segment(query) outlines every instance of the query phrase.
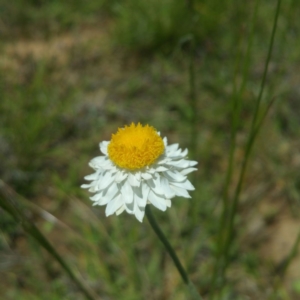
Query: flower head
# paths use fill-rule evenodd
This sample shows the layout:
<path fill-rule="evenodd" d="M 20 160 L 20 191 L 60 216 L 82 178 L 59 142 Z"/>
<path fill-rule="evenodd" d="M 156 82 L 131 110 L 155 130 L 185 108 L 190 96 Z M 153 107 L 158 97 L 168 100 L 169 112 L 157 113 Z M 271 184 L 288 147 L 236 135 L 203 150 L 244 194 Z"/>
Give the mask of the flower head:
<path fill-rule="evenodd" d="M 130 126 L 126 126 L 118 129 L 117 133 L 112 135 L 111 141 L 104 141 L 100 143 L 100 150 L 104 155 L 93 158 L 89 164 L 96 172 L 84 178 L 92 182 L 88 184 L 83 184 L 81 188 L 88 188 L 90 192 L 95 193 L 90 199 L 94 201 L 94 205 L 106 205 L 106 216 L 114 214 L 119 215 L 125 210 L 130 214 L 134 214 L 141 223 L 145 213 L 145 206 L 150 203 L 164 212 L 171 204 L 171 199 L 177 196 L 191 198 L 187 190 L 194 190 L 193 186 L 188 179 L 186 175 L 193 171 L 198 170 L 194 167 L 198 162 L 186 159 L 188 151 L 180 149 L 178 144 L 167 145 L 167 138 L 162 139 L 159 133 L 151 126 L 132 123 Z"/>

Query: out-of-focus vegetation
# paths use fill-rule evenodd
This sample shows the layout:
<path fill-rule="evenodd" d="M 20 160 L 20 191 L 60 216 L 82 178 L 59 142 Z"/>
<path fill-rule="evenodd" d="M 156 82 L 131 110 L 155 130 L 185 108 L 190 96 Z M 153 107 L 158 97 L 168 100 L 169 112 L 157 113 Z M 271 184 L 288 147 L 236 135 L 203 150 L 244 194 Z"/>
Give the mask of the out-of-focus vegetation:
<path fill-rule="evenodd" d="M 252 24 L 255 2 L 203 0 L 187 1 L 129 0 L 117 1 L 0 0 L 0 179 L 7 184 L 1 186 L 1 191 L 14 201 L 41 230 L 97 299 L 189 299 L 175 268 L 146 221 L 140 224 L 128 214 L 106 218 L 102 207 L 92 207 L 87 192 L 80 189 L 84 175 L 89 174 L 88 161 L 99 154 L 98 142 L 109 139 L 118 127 L 133 121 L 152 124 L 172 143 L 179 142 L 184 148 L 191 145 L 191 110 L 189 106 L 191 88 L 189 71 L 191 60 L 195 71 L 197 106 L 197 149 L 190 156 L 199 162 L 199 170 L 193 179 L 196 187 L 191 200 L 174 198 L 172 208 L 164 213 L 153 210 L 166 234 L 177 251 L 191 278 L 206 300 L 211 293 L 211 280 L 217 247 L 218 223 L 222 206 L 221 202 L 229 153 L 232 109 L 232 98 L 240 88 L 243 78 L 248 78 L 240 95 L 241 119 L 238 128 L 232 180 L 228 190 L 231 197 L 236 185 L 255 102 L 260 86 L 275 13 L 275 1 L 259 1 L 256 20 Z M 300 258 L 296 256 L 285 265 L 297 238 L 299 229 L 300 157 L 300 100 L 299 79 L 300 58 L 299 24 L 300 5 L 297 0 L 282 2 L 274 47 L 262 102 L 263 109 L 271 99 L 275 99 L 255 143 L 241 194 L 225 284 L 216 293 L 216 299 L 298 299 L 300 295 Z M 0 209 L 0 299 L 85 299 L 53 259 L 4 211 Z M 245 65 L 247 48 L 252 37 L 249 60 Z"/>

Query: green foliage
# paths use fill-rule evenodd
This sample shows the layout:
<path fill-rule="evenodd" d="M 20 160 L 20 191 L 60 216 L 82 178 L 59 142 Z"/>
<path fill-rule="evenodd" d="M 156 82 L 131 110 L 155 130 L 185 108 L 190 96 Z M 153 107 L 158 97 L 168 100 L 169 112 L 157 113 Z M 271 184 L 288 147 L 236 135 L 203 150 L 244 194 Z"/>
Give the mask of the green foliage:
<path fill-rule="evenodd" d="M 41 172 L 45 165 L 45 160 L 47 156 L 51 151 L 53 146 L 58 143 L 67 133 L 68 129 L 65 125 L 61 113 L 65 108 L 68 101 L 68 96 L 49 86 L 46 82 L 46 74 L 48 71 L 48 67 L 42 64 L 33 72 L 33 76 L 28 84 L 24 85 L 17 84 L 12 87 L 12 90 L 3 88 L 2 100 L 0 104 L 0 108 L 2 115 L 1 122 L 2 128 L 0 133 L 8 149 L 4 153 L 0 153 L 4 168 L 2 175 L 4 179 L 18 187 L 26 194 L 33 188 L 31 184 L 40 176 L 42 176 Z M 63 96 L 65 100 L 60 100 Z"/>
<path fill-rule="evenodd" d="M 93 23 L 98 20 L 102 11 L 108 11 L 108 5 L 109 1 L 103 0 L 92 1 L 76 0 L 72 1 L 46 0 L 33 0 L 29 1 L 25 0 L 20 0 L 10 1 L 0 0 L 0 17 L 2 25 L 2 31 L 0 28 L 0 36 L 10 39 L 12 34 L 25 34 L 29 36 L 41 35 L 46 36 L 52 33 L 57 33 L 75 26 L 80 22 Z"/>
<path fill-rule="evenodd" d="M 115 32 L 116 42 L 132 50 L 139 51 L 149 51 L 159 48 L 169 51 L 173 49 L 192 35 L 201 44 L 206 40 L 210 40 L 220 29 L 224 20 L 224 10 L 226 10 L 227 2 L 201 0 L 195 1 L 194 7 L 189 7 L 186 1 L 176 1 L 170 0 L 162 1 L 156 0 L 144 1 L 127 0 L 118 2 L 113 6 L 116 17 Z"/>
<path fill-rule="evenodd" d="M 182 147 L 195 147 L 188 155 L 199 162 L 199 170 L 193 179 L 196 187 L 190 200 L 174 199 L 171 209 L 163 213 L 153 209 L 153 213 L 197 288 L 208 298 L 214 292 L 217 299 L 299 299 L 299 280 L 289 280 L 289 268 L 294 266 L 298 244 L 294 232 L 299 220 L 299 100 L 299 23 L 297 19 L 300 7 L 297 1 L 287 1 L 282 8 L 265 88 L 257 113 L 257 121 L 263 116 L 270 100 L 276 99 L 268 113 L 256 138 L 236 202 L 226 257 L 226 272 L 217 274 L 214 289 L 211 280 L 218 253 L 224 253 L 217 236 L 224 231 L 223 242 L 228 232 L 228 209 L 222 232 L 219 222 L 224 202 L 230 208 L 237 183 L 255 110 L 255 101 L 259 92 L 274 16 L 274 1 L 259 1 L 256 21 L 252 21 L 255 2 L 205 0 L 185 1 L 132 0 L 96 1 L 21 0 L 9 1 L 0 0 L 1 47 L 0 70 L 0 178 L 10 185 L 0 192 L 9 199 L 13 195 L 29 223 L 35 224 L 78 278 L 100 299 L 188 299 L 185 289 L 169 257 L 146 221 L 142 225 L 126 214 L 106 218 L 103 207 L 92 207 L 86 192 L 80 189 L 84 176 L 90 172 L 88 161 L 99 154 L 98 142 L 109 139 L 118 126 L 138 121 L 156 126 L 171 143 L 179 142 Z M 40 244 L 24 234 L 22 219 L 17 222 L 5 211 L 0 210 L 0 255 L 6 258 L 0 271 L 6 273 L 0 283 L 0 299 L 85 299 L 61 267 L 40 248 Z M 285 244 L 277 230 L 285 218 L 291 223 L 287 234 L 293 241 L 284 248 L 295 250 L 285 254 L 281 262 L 271 260 L 275 245 Z M 230 181 L 225 180 L 229 159 L 232 127 L 236 129 Z M 196 97 L 195 110 L 190 107 L 192 91 Z M 221 201 L 227 183 L 228 202 Z M 279 275 L 274 270 L 279 270 L 283 261 L 286 271 Z M 194 116 L 196 121 L 191 132 L 190 123 Z M 37 55 L 32 49 L 42 49 Z"/>

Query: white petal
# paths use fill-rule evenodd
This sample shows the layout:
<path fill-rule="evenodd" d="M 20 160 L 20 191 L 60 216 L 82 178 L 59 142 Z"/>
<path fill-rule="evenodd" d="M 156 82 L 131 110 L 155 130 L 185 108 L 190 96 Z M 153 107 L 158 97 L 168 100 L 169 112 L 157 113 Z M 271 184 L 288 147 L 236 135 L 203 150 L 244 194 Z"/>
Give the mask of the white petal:
<path fill-rule="evenodd" d="M 89 162 L 89 165 L 94 168 L 95 167 L 101 167 L 102 164 L 106 161 L 106 157 L 104 156 L 99 156 L 94 158 Z"/>
<path fill-rule="evenodd" d="M 134 202 L 130 202 L 132 203 L 125 203 L 125 208 L 127 213 L 132 214 L 134 213 Z"/>
<path fill-rule="evenodd" d="M 124 204 L 116 211 L 116 215 L 120 215 L 125 209 L 125 205 Z"/>
<path fill-rule="evenodd" d="M 194 166 L 198 164 L 198 162 L 196 161 L 189 161 L 189 166 Z"/>
<path fill-rule="evenodd" d="M 100 176 L 98 183 L 99 189 L 104 189 L 110 185 L 114 180 L 115 175 L 114 177 L 109 171 L 106 171 L 102 177 L 102 179 Z"/>
<path fill-rule="evenodd" d="M 175 186 L 174 187 L 171 183 L 170 186 L 172 190 L 173 188 L 173 190 L 177 196 L 179 196 L 187 198 L 191 198 L 187 191 L 185 189 Z"/>
<path fill-rule="evenodd" d="M 127 172 L 123 171 L 118 171 L 115 178 L 115 181 L 119 183 L 120 182 L 121 182 L 125 179 L 127 178 L 128 174 Z"/>
<path fill-rule="evenodd" d="M 131 187 L 133 191 L 134 196 L 136 195 L 137 197 L 142 198 L 143 198 L 142 191 L 142 187 L 140 186 L 138 187 Z"/>
<path fill-rule="evenodd" d="M 182 150 L 180 149 L 173 151 L 168 151 L 167 154 L 168 157 L 173 157 L 171 158 L 177 157 L 181 157 L 182 155 L 181 156 Z"/>
<path fill-rule="evenodd" d="M 179 145 L 178 143 L 174 143 L 176 144 L 172 144 L 168 146 L 167 145 L 167 150 L 170 151 L 176 151 L 178 149 Z"/>
<path fill-rule="evenodd" d="M 152 175 L 156 173 L 156 172 L 155 168 L 149 167 L 148 166 L 147 173 L 152 174 Z"/>
<path fill-rule="evenodd" d="M 103 196 L 101 200 L 101 204 L 99 205 L 106 203 L 107 203 L 113 199 L 119 191 L 119 190 L 116 183 L 112 183 L 110 187 L 109 185 L 109 188 L 103 191 Z"/>
<path fill-rule="evenodd" d="M 184 169 L 179 172 L 183 175 L 186 175 L 198 169 L 196 168 L 186 168 L 188 169 Z"/>
<path fill-rule="evenodd" d="M 129 183 L 127 182 L 129 181 L 125 181 L 121 188 L 121 192 L 123 199 L 125 203 L 132 203 L 133 201 L 133 191 Z"/>
<path fill-rule="evenodd" d="M 153 179 L 154 186 L 151 187 L 154 192 L 159 195 L 164 195 L 164 191 L 161 185 L 160 177 L 162 177 L 157 174 L 156 175 Z"/>
<path fill-rule="evenodd" d="M 175 170 L 173 171 L 169 171 L 171 170 L 164 172 L 163 175 L 170 181 L 172 181 L 181 182 L 186 180 L 186 177 L 179 172 Z"/>
<path fill-rule="evenodd" d="M 82 183 L 81 188 L 90 188 L 92 185 L 92 183 L 88 183 L 90 184 L 83 184 Z"/>
<path fill-rule="evenodd" d="M 138 186 L 140 185 L 140 181 L 138 180 L 138 176 L 137 176 L 134 174 L 130 172 L 128 175 L 128 181 L 131 186 Z"/>
<path fill-rule="evenodd" d="M 171 200 L 169 199 L 164 200 L 166 201 L 166 205 L 167 207 L 171 207 Z"/>
<path fill-rule="evenodd" d="M 142 172 L 141 175 L 142 178 L 146 180 L 153 178 L 152 177 L 152 175 L 148 173 L 144 172 Z"/>
<path fill-rule="evenodd" d="M 145 183 L 143 183 L 141 187 L 142 189 L 143 202 L 138 204 L 142 207 L 146 206 L 148 198 L 148 197 L 150 190 L 149 186 Z"/>
<path fill-rule="evenodd" d="M 101 167 L 103 170 L 108 170 L 116 172 L 116 170 L 117 170 L 115 165 L 108 159 L 106 159 L 106 160 Z"/>
<path fill-rule="evenodd" d="M 171 189 L 169 185 L 169 181 L 163 176 L 161 176 L 160 179 L 162 188 L 164 192 L 164 194 L 166 197 L 166 198 L 170 199 L 174 197 L 175 197 L 175 192 Z"/>
<path fill-rule="evenodd" d="M 141 173 L 142 172 L 138 171 L 135 173 L 135 177 L 137 181 L 138 180 L 140 183 L 141 179 Z"/>
<path fill-rule="evenodd" d="M 146 180 L 143 182 L 145 183 L 151 188 L 155 188 L 154 178 L 150 178 L 152 179 Z"/>
<path fill-rule="evenodd" d="M 172 159 L 178 159 L 186 157 L 186 156 L 188 152 L 186 148 L 184 151 L 181 151 L 181 149 L 176 150 L 178 151 L 168 152 L 167 151 L 167 156 Z"/>
<path fill-rule="evenodd" d="M 99 173 L 99 169 L 98 171 L 92 174 L 88 175 L 83 178 L 86 180 L 94 180 L 98 179 L 100 171 Z"/>
<path fill-rule="evenodd" d="M 137 206 L 134 211 L 134 213 L 137 219 L 141 222 L 142 222 L 145 214 L 145 210 L 143 209 L 144 210 L 140 210 L 138 206 Z"/>
<path fill-rule="evenodd" d="M 109 169 L 113 167 L 113 165 L 109 158 L 105 156 L 99 156 L 101 157 L 97 157 L 90 161 L 89 165 L 94 169 L 96 170 L 99 169 Z"/>
<path fill-rule="evenodd" d="M 92 181 L 90 188 L 89 187 L 89 192 L 90 192 L 94 193 L 99 191 L 100 190 L 98 186 L 98 181 L 94 181 L 93 183 Z"/>
<path fill-rule="evenodd" d="M 107 217 L 108 216 L 114 214 L 123 204 L 121 200 L 121 196 L 120 195 L 114 199 L 107 204 L 105 212 Z"/>
<path fill-rule="evenodd" d="M 162 165 L 168 163 L 170 160 L 171 159 L 165 156 L 162 156 L 157 162 L 158 165 Z"/>
<path fill-rule="evenodd" d="M 167 145 L 167 137 L 164 137 L 163 140 L 165 147 L 166 149 Z"/>
<path fill-rule="evenodd" d="M 187 180 L 183 182 L 174 182 L 170 183 L 174 186 L 175 186 L 188 190 L 195 190 L 194 186 L 193 186 L 189 180 Z"/>
<path fill-rule="evenodd" d="M 96 193 L 94 196 L 90 197 L 91 200 L 96 202 L 100 200 L 103 195 L 102 192 L 98 192 L 100 193 Z"/>
<path fill-rule="evenodd" d="M 180 154 L 184 157 L 188 154 L 188 149 L 186 149 Z"/>
<path fill-rule="evenodd" d="M 148 199 L 154 206 L 163 211 L 167 210 L 166 209 L 166 207 L 165 198 L 160 197 L 157 195 L 151 190 L 150 190 L 149 194 Z"/>
<path fill-rule="evenodd" d="M 189 163 L 190 162 L 184 159 L 180 159 L 182 160 L 175 161 L 171 161 L 167 164 L 173 166 L 176 168 L 178 168 L 182 169 L 186 168 L 190 166 Z"/>
<path fill-rule="evenodd" d="M 107 156 L 108 154 L 107 149 L 109 142 L 110 141 L 104 141 L 99 144 L 101 152 Z"/>
<path fill-rule="evenodd" d="M 155 168 L 157 173 L 158 172 L 163 172 L 168 170 L 169 169 L 163 166 L 158 166 L 159 167 Z"/>
<path fill-rule="evenodd" d="M 143 198 L 142 191 L 142 187 L 133 187 L 134 198 L 134 202 L 136 206 L 137 205 L 141 207 L 143 207 L 147 204 L 144 202 L 146 202 Z"/>

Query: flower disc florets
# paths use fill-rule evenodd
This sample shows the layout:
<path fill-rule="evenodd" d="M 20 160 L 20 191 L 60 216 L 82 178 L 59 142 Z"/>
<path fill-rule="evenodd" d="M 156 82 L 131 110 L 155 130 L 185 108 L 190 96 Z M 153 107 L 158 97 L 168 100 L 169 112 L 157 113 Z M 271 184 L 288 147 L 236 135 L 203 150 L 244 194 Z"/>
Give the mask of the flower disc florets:
<path fill-rule="evenodd" d="M 130 170 L 136 170 L 152 164 L 164 151 L 164 144 L 162 138 L 158 134 L 156 130 L 151 126 L 147 125 L 143 127 L 139 122 L 136 126 L 133 122 L 130 126 L 126 126 L 123 128 L 119 128 L 117 133 L 112 135 L 112 139 L 108 146 L 108 153 L 109 157 L 118 167 Z"/>

